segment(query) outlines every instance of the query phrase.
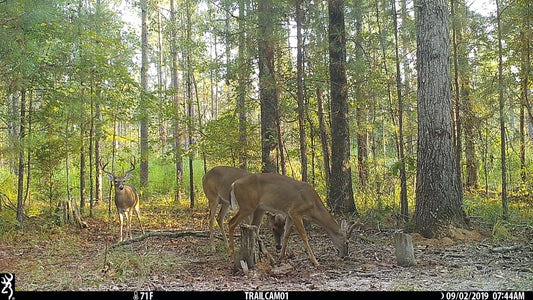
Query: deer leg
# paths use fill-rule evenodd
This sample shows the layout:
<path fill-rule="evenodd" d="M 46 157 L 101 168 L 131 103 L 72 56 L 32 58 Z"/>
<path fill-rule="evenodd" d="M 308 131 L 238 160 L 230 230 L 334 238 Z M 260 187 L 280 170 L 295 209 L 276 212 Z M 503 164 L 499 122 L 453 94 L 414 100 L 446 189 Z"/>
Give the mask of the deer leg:
<path fill-rule="evenodd" d="M 265 213 L 267 212 L 261 209 L 256 209 L 253 214 L 253 219 L 252 217 L 251 225 L 257 226 L 258 230 L 259 230 Z"/>
<path fill-rule="evenodd" d="M 214 252 L 215 249 L 214 242 L 214 222 L 217 206 L 218 208 L 218 200 L 215 202 L 211 201 L 211 200 L 208 196 L 209 206 L 210 204 L 209 217 L 209 224 L 210 238 L 210 242 L 211 248 Z M 214 204 L 214 205 L 212 204 L 213 202 Z"/>
<path fill-rule="evenodd" d="M 224 227 L 224 221 L 230 207 L 230 204 L 225 201 L 220 200 L 221 206 L 220 210 L 217 216 L 217 223 L 218 225 L 224 241 L 227 247 L 229 246 L 228 241 Z"/>
<path fill-rule="evenodd" d="M 123 216 L 121 212 L 119 212 L 120 228 L 120 242 L 124 241 L 123 240 Z"/>
<path fill-rule="evenodd" d="M 291 216 L 291 220 L 292 219 L 297 230 L 301 238 L 304 242 L 306 249 L 307 247 L 309 257 L 315 266 L 319 266 L 319 264 L 309 244 L 308 237 L 304 226 L 302 217 L 300 216 Z"/>
<path fill-rule="evenodd" d="M 130 210 L 126 212 L 127 229 L 128 231 L 129 238 L 131 241 L 132 237 L 131 224 L 131 219 L 132 211 Z"/>
<path fill-rule="evenodd" d="M 280 253 L 280 260 L 283 260 L 285 257 L 286 250 L 288 242 L 289 237 L 292 230 L 293 221 L 291 217 L 287 217 L 284 229 L 284 233 L 282 241 L 282 247 Z"/>
<path fill-rule="evenodd" d="M 142 231 L 142 234 L 145 234 L 145 231 L 142 225 L 142 223 L 140 217 L 140 209 L 138 205 L 138 203 L 135 207 L 135 213 L 137 217 L 139 223 Z"/>

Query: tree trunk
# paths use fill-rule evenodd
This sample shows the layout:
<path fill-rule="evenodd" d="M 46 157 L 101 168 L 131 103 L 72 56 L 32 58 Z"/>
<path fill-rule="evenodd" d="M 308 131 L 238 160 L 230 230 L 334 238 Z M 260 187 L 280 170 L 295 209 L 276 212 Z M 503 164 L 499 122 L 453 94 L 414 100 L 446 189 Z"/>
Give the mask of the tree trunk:
<path fill-rule="evenodd" d="M 275 78 L 274 63 L 274 46 L 273 35 L 272 4 L 271 0 L 258 1 L 259 32 L 258 41 L 259 87 L 259 92 L 261 111 L 261 126 L 262 172 L 277 172 L 275 150 L 278 145 L 278 139 L 277 135 L 278 131 L 277 122 L 278 118 L 278 95 Z M 280 147 L 279 151 L 284 151 Z"/>
<path fill-rule="evenodd" d="M 453 60 L 454 67 L 453 84 L 454 96 L 453 94 L 454 112 L 454 116 L 455 116 L 453 124 L 454 132 L 454 139 L 456 162 L 458 181 L 462 182 L 461 162 L 462 158 L 462 137 L 461 102 L 461 91 L 459 83 L 460 76 L 459 63 L 458 42 L 459 44 L 458 38 L 460 41 L 461 32 L 458 26 L 457 16 L 455 11 L 456 1 L 452 0 L 451 5 L 452 31 L 452 38 Z"/>
<path fill-rule="evenodd" d="M 95 177 L 96 185 L 95 183 L 96 195 L 96 201 L 98 202 L 103 200 L 103 179 L 101 167 L 100 163 L 101 159 L 101 141 L 102 131 L 100 119 L 102 121 L 102 117 L 101 106 L 98 100 L 95 105 L 96 117 L 95 131 L 94 152 L 95 158 L 93 163 L 95 168 Z M 92 211 L 94 199 L 91 199 L 91 211 L 90 213 L 92 217 Z"/>
<path fill-rule="evenodd" d="M 193 151 L 190 149 L 194 143 L 193 134 L 193 120 L 194 116 L 193 99 L 193 78 L 192 51 L 187 51 L 183 55 L 185 58 L 186 80 L 185 85 L 186 83 L 187 118 L 188 136 L 188 145 L 189 149 L 188 153 L 189 175 L 189 188 L 190 208 L 195 208 L 194 174 L 193 161 Z M 192 44 L 192 24 L 191 17 L 192 13 L 189 1 L 186 1 L 186 40 L 188 44 Z"/>
<path fill-rule="evenodd" d="M 297 102 L 298 110 L 299 132 L 300 158 L 301 162 L 301 181 L 308 182 L 307 153 L 307 146 L 305 126 L 306 106 L 304 99 L 304 88 L 303 75 L 304 77 L 303 62 L 304 57 L 303 50 L 302 24 L 303 12 L 301 8 L 302 0 L 296 0 L 295 5 L 296 5 L 297 47 Z"/>
<path fill-rule="evenodd" d="M 474 114 L 475 114 L 473 107 L 472 100 L 470 96 L 470 88 L 467 83 L 463 83 L 461 90 L 461 94 L 463 99 L 465 115 L 463 125 L 464 130 L 465 148 L 465 188 L 468 190 L 474 190 L 480 188 L 478 172 L 479 165 L 476 153 L 476 141 L 478 140 L 475 128 L 478 121 Z"/>
<path fill-rule="evenodd" d="M 399 167 L 400 183 L 400 200 L 401 216 L 405 222 L 409 220 L 409 214 L 407 192 L 407 180 L 405 162 L 403 123 L 403 110 L 402 83 L 400 71 L 399 43 L 398 24 L 398 19 L 396 13 L 396 6 L 395 1 L 392 1 L 392 9 L 394 24 L 395 55 L 396 77 L 396 84 L 398 103 L 398 145 L 397 147 L 398 159 L 400 163 Z"/>
<path fill-rule="evenodd" d="M 81 141 L 80 142 L 80 162 L 79 179 L 80 191 L 79 189 L 80 195 L 80 212 L 83 213 L 85 207 L 86 197 L 86 164 L 85 141 L 85 122 L 83 119 L 80 130 Z"/>
<path fill-rule="evenodd" d="M 141 94 L 141 106 L 140 136 L 140 154 L 141 158 L 140 165 L 140 187 L 142 191 L 148 184 L 148 154 L 149 150 L 148 139 L 148 113 L 146 108 L 148 99 L 146 95 L 148 91 L 148 50 L 149 52 L 148 43 L 148 19 L 147 15 L 148 5 L 147 0 L 141 0 L 141 16 L 142 20 L 141 43 Z"/>
<path fill-rule="evenodd" d="M 344 16 L 344 0 L 328 0 L 329 28 L 328 34 L 329 38 L 329 52 L 330 62 L 329 66 L 330 76 L 331 112 L 331 155 L 332 161 L 331 168 L 330 187 L 328 195 L 328 205 L 332 211 L 348 213 L 357 212 L 354 201 L 352 184 L 350 154 L 350 144 L 349 121 L 346 69 L 346 46 Z"/>
<path fill-rule="evenodd" d="M 417 99 L 418 123 L 417 173 L 416 194 L 416 203 L 414 219 L 414 229 L 425 237 L 433 238 L 444 234 L 449 225 L 463 227 L 467 225 L 466 217 L 462 207 L 462 192 L 461 183 L 458 179 L 453 141 L 450 71 L 449 51 L 450 41 L 449 32 L 448 5 L 446 0 L 428 0 L 417 3 L 418 12 L 416 21 L 417 37 L 417 61 L 418 83 Z"/>
<path fill-rule="evenodd" d="M 238 85 L 236 105 L 238 116 L 239 143 L 242 149 L 239 154 L 239 167 L 243 169 L 247 169 L 247 160 L 248 160 L 246 151 L 247 145 L 247 129 L 246 122 L 247 124 L 246 109 L 246 98 L 248 86 L 248 80 L 250 74 L 248 60 L 246 56 L 246 45 L 245 8 L 244 0 L 239 0 L 239 18 L 238 22 L 239 30 L 238 59 Z"/>
<path fill-rule="evenodd" d="M 182 141 L 182 131 L 179 120 L 179 115 L 181 106 L 181 102 L 178 91 L 179 89 L 178 66 L 177 27 L 175 1 L 171 0 L 170 2 L 171 12 L 170 18 L 172 26 L 171 33 L 171 58 L 172 62 L 171 75 L 171 85 L 173 92 L 174 111 L 175 115 L 173 127 L 173 149 L 175 165 L 175 183 L 176 187 L 175 196 L 175 201 L 179 202 L 180 198 L 183 174 L 182 149 L 183 142 Z"/>
<path fill-rule="evenodd" d="M 363 22 L 362 3 L 356 0 L 354 9 L 355 19 L 356 40 L 355 45 L 355 57 L 356 65 L 355 78 L 356 82 L 355 87 L 356 111 L 356 125 L 357 149 L 358 171 L 358 177 L 360 186 L 364 189 L 367 186 L 369 173 L 368 172 L 368 137 L 367 122 L 368 108 L 367 101 L 365 100 L 363 87 L 368 66 L 365 62 L 363 44 Z"/>
<path fill-rule="evenodd" d="M 88 149 L 89 159 L 89 165 L 88 169 L 89 173 L 89 216 L 92 217 L 93 215 L 93 208 L 95 196 L 94 191 L 94 180 L 93 182 L 94 175 L 93 168 L 94 156 L 95 134 L 95 110 L 94 92 L 93 88 L 94 80 L 93 76 L 91 74 L 90 87 L 90 94 L 89 127 L 89 138 L 88 136 L 89 142 Z"/>
<path fill-rule="evenodd" d="M 520 164 L 522 185 L 527 185 L 528 173 L 526 162 L 526 118 L 525 111 L 529 102 L 529 81 L 531 61 L 530 53 L 531 45 L 531 26 L 530 22 L 531 16 L 529 13 L 531 10 L 531 1 L 525 1 L 524 4 L 525 5 L 524 10 L 526 12 L 522 18 L 522 30 L 521 34 L 522 48 L 521 46 L 522 52 L 520 80 L 521 84 L 520 119 Z"/>
<path fill-rule="evenodd" d="M 322 154 L 324 166 L 325 179 L 326 185 L 327 190 L 329 190 L 330 178 L 331 171 L 330 162 L 330 149 L 328 139 L 327 132 L 324 115 L 323 102 L 323 91 L 319 86 L 316 90 L 317 104 L 317 110 L 319 125 L 319 135 L 321 143 L 322 149 Z"/>
<path fill-rule="evenodd" d="M 26 133 L 26 119 L 25 110 L 26 95 L 26 91 L 22 90 L 20 93 L 20 126 L 19 130 L 18 153 L 18 170 L 17 174 L 18 178 L 17 189 L 17 207 L 16 218 L 19 223 L 19 225 L 21 228 L 23 224 L 24 210 L 23 192 L 24 188 L 24 161 L 25 145 L 24 141 Z"/>
<path fill-rule="evenodd" d="M 503 53 L 502 38 L 501 19 L 500 0 L 496 0 L 497 16 L 498 51 L 498 88 L 499 110 L 500 135 L 501 179 L 502 193 L 501 191 L 502 213 L 503 220 L 508 218 L 507 182 L 506 140 L 505 125 L 505 106 L 504 91 L 503 68 Z"/>
<path fill-rule="evenodd" d="M 56 211 L 57 222 L 59 226 L 68 225 L 72 225 L 79 228 L 86 228 L 87 226 L 86 222 L 81 218 L 81 214 L 77 206 L 75 201 L 71 199 L 68 200 L 60 201 L 57 206 Z"/>

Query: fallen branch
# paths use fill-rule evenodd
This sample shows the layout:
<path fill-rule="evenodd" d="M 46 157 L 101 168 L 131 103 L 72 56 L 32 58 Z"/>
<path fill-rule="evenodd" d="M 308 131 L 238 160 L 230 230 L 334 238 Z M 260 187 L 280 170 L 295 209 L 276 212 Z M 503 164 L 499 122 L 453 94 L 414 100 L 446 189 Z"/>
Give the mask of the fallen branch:
<path fill-rule="evenodd" d="M 519 245 L 512 245 L 514 246 L 502 247 L 496 247 L 491 249 L 492 252 L 497 252 L 497 253 L 501 252 L 510 251 L 516 250 L 521 248 L 521 246 Z"/>
<path fill-rule="evenodd" d="M 188 236 L 208 237 L 208 231 L 193 231 L 185 230 L 187 231 L 164 232 L 158 231 L 148 232 L 132 239 L 122 241 L 112 245 L 108 248 L 114 248 L 142 241 L 150 237 L 163 237 L 176 238 Z"/>

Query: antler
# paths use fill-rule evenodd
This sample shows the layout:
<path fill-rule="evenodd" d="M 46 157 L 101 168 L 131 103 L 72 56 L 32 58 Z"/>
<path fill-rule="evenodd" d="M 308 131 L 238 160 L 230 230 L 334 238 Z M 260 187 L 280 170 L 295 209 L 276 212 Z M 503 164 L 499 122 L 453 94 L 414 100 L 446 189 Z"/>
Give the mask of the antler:
<path fill-rule="evenodd" d="M 359 221 L 353 222 L 354 221 L 347 222 L 346 220 L 342 220 L 341 223 L 341 231 L 345 232 L 347 239 L 349 239 L 354 228 L 358 225 L 362 225 L 364 224 Z"/>
<path fill-rule="evenodd" d="M 101 167 L 102 167 L 102 171 L 110 175 L 114 176 L 114 174 L 106 170 L 105 171 L 105 167 L 110 163 L 108 162 L 103 165 L 102 166 L 102 161 L 100 159 L 100 163 L 99 161 Z"/>
<path fill-rule="evenodd" d="M 130 162 L 132 168 L 124 172 L 124 174 L 127 174 L 131 172 L 135 169 L 135 165 L 134 162 Z"/>

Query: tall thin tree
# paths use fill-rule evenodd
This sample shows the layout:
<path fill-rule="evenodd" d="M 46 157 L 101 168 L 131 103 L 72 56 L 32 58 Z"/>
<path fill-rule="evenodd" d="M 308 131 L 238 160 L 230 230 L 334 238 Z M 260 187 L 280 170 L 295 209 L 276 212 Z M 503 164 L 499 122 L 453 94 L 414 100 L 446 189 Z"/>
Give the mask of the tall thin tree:
<path fill-rule="evenodd" d="M 353 195 L 350 155 L 349 109 L 348 104 L 346 65 L 346 48 L 345 25 L 344 14 L 345 16 L 345 5 L 344 0 L 328 0 L 328 7 L 329 23 L 328 34 L 330 63 L 329 61 L 330 83 L 331 107 L 331 164 L 330 187 L 328 192 L 328 204 L 331 209 L 336 212 L 343 212 L 348 213 L 353 212 L 357 213 Z"/>
<path fill-rule="evenodd" d="M 140 4 L 141 8 L 141 93 L 140 97 L 141 101 L 140 136 L 140 152 L 141 156 L 140 167 L 140 184 L 141 190 L 148 186 L 148 159 L 149 155 L 148 134 L 148 120 L 147 103 L 148 99 L 147 95 L 148 91 L 148 50 L 149 52 L 148 43 L 148 4 L 147 0 L 141 0 Z"/>
<path fill-rule="evenodd" d="M 497 38 L 498 36 L 498 91 L 499 113 L 500 137 L 500 147 L 501 169 L 501 191 L 502 213 L 502 217 L 506 220 L 508 217 L 507 183 L 507 165 L 506 150 L 505 105 L 504 90 L 503 67 L 503 55 L 502 30 L 501 19 L 502 13 L 500 0 L 496 0 Z"/>
<path fill-rule="evenodd" d="M 302 33 L 303 11 L 301 7 L 303 1 L 297 0 L 295 2 L 296 15 L 297 41 L 297 100 L 299 132 L 300 157 L 301 167 L 301 179 L 306 182 L 308 181 L 307 160 L 308 162 L 307 153 L 307 145 L 305 125 L 306 107 L 304 99 L 304 66 L 303 61 L 304 57 L 303 48 L 303 37 Z"/>
<path fill-rule="evenodd" d="M 177 12 L 175 2 L 175 0 L 171 0 L 170 5 L 171 13 L 170 11 L 171 41 L 171 84 L 175 118 L 172 131 L 173 133 L 173 149 L 175 165 L 175 200 L 177 203 L 180 199 L 183 176 L 183 169 L 182 152 L 183 138 L 181 124 L 179 120 L 180 109 L 182 105 L 180 96 L 179 95 L 179 80 L 178 69 L 179 61 L 178 63 L 179 56 L 177 43 L 178 39 L 177 29 L 178 25 L 176 17 Z"/>
<path fill-rule="evenodd" d="M 274 52 L 273 30 L 274 32 L 272 17 L 273 11 L 272 6 L 273 4 L 271 0 L 266 0 L 257 2 L 258 16 L 258 23 L 259 29 L 257 41 L 258 45 L 259 83 L 259 90 L 261 117 L 261 129 L 262 167 L 262 172 L 277 172 L 276 159 L 275 151 L 278 146 L 278 101 L 278 94 L 275 77 L 274 62 Z M 279 152 L 283 151 L 280 147 Z"/>
<path fill-rule="evenodd" d="M 404 109 L 402 89 L 402 84 L 400 63 L 399 46 L 398 19 L 396 5 L 396 1 L 394 0 L 391 3 L 391 8 L 393 17 L 394 29 L 395 53 L 396 79 L 396 86 L 398 102 L 398 132 L 397 149 L 398 159 L 400 163 L 399 165 L 400 185 L 400 203 L 401 215 L 405 222 L 409 220 L 409 214 L 407 192 L 407 181 L 405 161 L 404 138 L 404 122 L 403 117 Z"/>

